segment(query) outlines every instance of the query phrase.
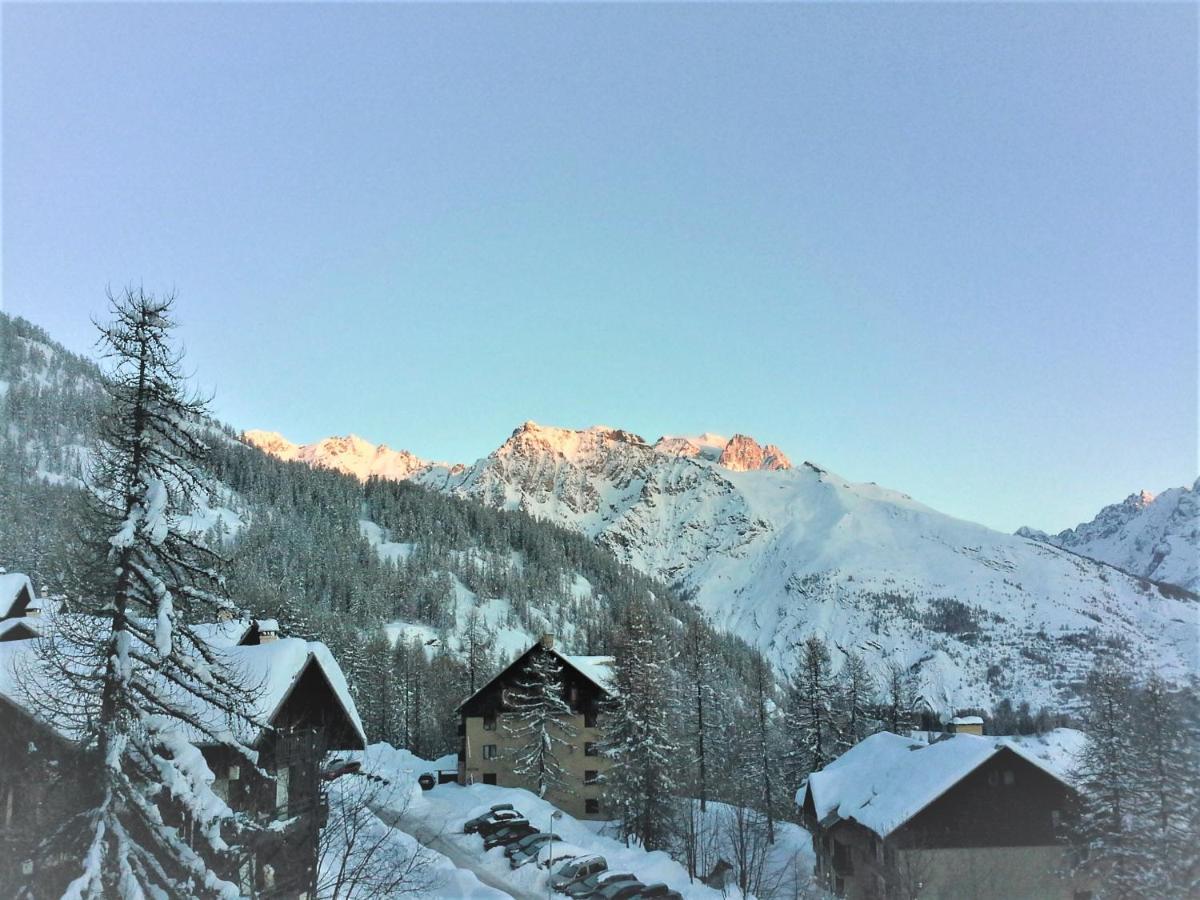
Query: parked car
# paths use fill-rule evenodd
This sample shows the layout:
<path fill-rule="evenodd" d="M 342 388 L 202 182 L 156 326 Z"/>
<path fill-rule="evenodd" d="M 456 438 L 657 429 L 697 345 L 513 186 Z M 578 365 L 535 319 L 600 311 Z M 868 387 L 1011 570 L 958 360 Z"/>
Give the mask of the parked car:
<path fill-rule="evenodd" d="M 589 850 L 565 841 L 542 845 L 538 851 L 534 861 L 539 868 L 544 868 L 557 873 L 567 862 L 592 856 Z"/>
<path fill-rule="evenodd" d="M 612 885 L 618 883 L 624 883 L 641 884 L 636 877 L 629 873 L 613 873 L 604 870 L 567 887 L 564 891 L 568 896 L 575 898 L 582 898 L 591 897 L 598 890 L 606 885 Z"/>
<path fill-rule="evenodd" d="M 477 832 L 481 826 L 491 822 L 520 818 L 521 814 L 512 808 L 511 804 L 499 804 L 492 807 L 488 812 L 469 820 L 463 824 L 463 832 L 468 834 Z"/>
<path fill-rule="evenodd" d="M 509 858 L 512 868 L 517 868 L 535 859 L 538 852 L 547 844 L 562 841 L 561 836 L 538 833 L 527 837 L 506 847 L 505 852 Z"/>
<path fill-rule="evenodd" d="M 650 900 L 651 897 L 655 900 L 674 900 L 682 897 L 679 893 L 672 890 L 665 883 L 656 883 L 645 886 L 636 896 L 637 900 Z"/>
<path fill-rule="evenodd" d="M 477 833 L 485 837 L 495 832 L 504 828 L 525 824 L 529 824 L 527 819 L 520 815 L 516 815 L 518 816 L 486 821 L 477 828 Z"/>
<path fill-rule="evenodd" d="M 593 855 L 576 859 L 560 867 L 550 878 L 550 885 L 553 890 L 564 891 L 568 886 L 606 871 L 607 863 L 603 856 Z"/>
<path fill-rule="evenodd" d="M 528 835 L 535 833 L 536 829 L 531 826 L 525 820 L 521 821 L 499 829 L 487 835 L 484 839 L 484 850 L 489 851 L 495 847 L 506 846 Z"/>
<path fill-rule="evenodd" d="M 636 881 L 630 882 L 623 881 L 615 882 L 610 881 L 601 884 L 598 888 L 589 895 L 589 900 L 632 900 L 640 895 L 640 892 L 646 887 L 641 883 Z"/>

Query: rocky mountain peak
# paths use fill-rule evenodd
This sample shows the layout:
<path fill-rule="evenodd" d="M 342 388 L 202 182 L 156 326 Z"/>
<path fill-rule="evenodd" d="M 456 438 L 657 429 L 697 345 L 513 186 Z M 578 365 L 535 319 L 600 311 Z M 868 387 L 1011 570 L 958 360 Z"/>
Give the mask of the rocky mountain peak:
<path fill-rule="evenodd" d="M 726 445 L 719 458 L 719 464 L 734 471 L 767 470 L 785 470 L 791 468 L 790 460 L 777 446 L 770 444 L 763 446 L 754 439 L 744 434 L 735 434 Z"/>

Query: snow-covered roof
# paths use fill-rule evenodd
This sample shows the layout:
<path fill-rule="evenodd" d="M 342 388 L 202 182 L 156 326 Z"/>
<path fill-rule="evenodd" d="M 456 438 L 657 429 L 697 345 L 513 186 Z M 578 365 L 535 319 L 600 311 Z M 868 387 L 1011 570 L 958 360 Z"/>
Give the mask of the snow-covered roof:
<path fill-rule="evenodd" d="M 277 620 L 273 619 L 260 619 L 256 622 L 259 632 L 266 632 L 277 633 L 279 630 L 279 626 Z"/>
<path fill-rule="evenodd" d="M 200 634 L 207 630 L 219 638 L 210 645 L 222 654 L 230 673 L 253 696 L 249 717 L 265 726 L 272 722 L 311 663 L 317 665 L 326 678 L 358 737 L 366 744 L 365 732 L 342 670 L 331 652 L 323 643 L 287 638 L 256 645 L 222 645 L 219 639 L 232 633 L 232 622 L 192 627 Z M 40 659 L 35 641 L 0 642 L 0 695 L 38 718 L 40 704 L 29 693 L 37 687 Z M 224 713 L 181 691 L 174 691 L 175 698 L 189 708 L 193 716 L 218 733 L 230 725 Z M 240 740 L 254 744 L 262 735 L 262 729 L 243 724 L 238 727 Z M 202 735 L 193 732 L 188 738 L 198 744 L 205 743 Z M 41 628 L 51 627 L 44 619 Z M 27 618 L 12 621 L 29 623 Z"/>
<path fill-rule="evenodd" d="M 612 668 L 615 658 L 611 656 L 585 656 L 556 654 L 603 691 L 609 694 L 615 693 L 615 687 L 614 674 Z"/>
<path fill-rule="evenodd" d="M 566 655 L 556 649 L 550 648 L 550 652 L 604 692 L 611 695 L 615 693 L 615 685 L 614 674 L 611 667 L 616 658 L 609 656 Z M 492 684 L 503 676 L 523 659 L 527 654 L 541 644 L 535 643 L 522 653 L 511 663 L 459 704 L 460 709 L 481 694 Z"/>
<path fill-rule="evenodd" d="M 37 617 L 32 618 L 28 617 L 19 617 L 0 621 L 0 640 L 4 640 L 6 635 L 15 630 L 22 629 L 27 629 L 35 635 L 41 634 L 40 628 L 41 618 Z M 8 638 L 12 640 L 17 638 Z"/>
<path fill-rule="evenodd" d="M 244 639 L 253 626 L 252 619 L 231 619 L 223 622 L 201 623 L 190 626 L 193 633 L 210 646 L 225 649 L 236 646 Z"/>
<path fill-rule="evenodd" d="M 958 726 L 959 725 L 983 725 L 984 721 L 982 717 L 974 715 L 956 717 L 951 720 L 951 724 Z"/>
<path fill-rule="evenodd" d="M 35 596 L 32 584 L 28 576 L 20 573 L 6 573 L 0 575 L 0 618 L 8 617 L 14 604 L 24 589 L 28 590 L 28 595 L 32 600 Z"/>
<path fill-rule="evenodd" d="M 855 821 L 882 837 L 887 837 L 997 753 L 1009 750 L 1063 783 L 1068 783 L 1061 766 L 1054 765 L 1013 740 L 959 734 L 927 744 L 888 732 L 881 732 L 865 739 L 820 771 L 809 776 L 806 788 L 812 799 L 817 820 L 823 822 L 832 817 Z M 805 795 L 802 791 L 797 800 L 803 804 Z"/>

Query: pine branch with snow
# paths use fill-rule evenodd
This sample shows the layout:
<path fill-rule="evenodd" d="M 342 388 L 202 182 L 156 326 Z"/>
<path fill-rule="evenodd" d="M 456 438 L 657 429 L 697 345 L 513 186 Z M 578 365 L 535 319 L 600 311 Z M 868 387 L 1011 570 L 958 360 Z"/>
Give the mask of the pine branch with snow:
<path fill-rule="evenodd" d="M 513 772 L 531 782 L 539 797 L 545 797 L 548 791 L 570 792 L 570 781 L 559 757 L 570 741 L 578 734 L 572 723 L 573 712 L 564 698 L 563 667 L 552 651 L 537 646 L 530 656 L 525 667 L 512 685 L 503 692 L 503 729 L 516 744 Z"/>
<path fill-rule="evenodd" d="M 46 718 L 85 747 L 94 770 L 94 795 L 73 825 L 52 835 L 60 853 L 74 847 L 80 855 L 78 870 L 64 896 L 78 898 L 162 896 L 237 897 L 241 891 L 228 878 L 241 841 L 258 827 L 246 817 L 234 813 L 212 789 L 213 777 L 196 745 L 225 745 L 254 767 L 258 759 L 243 739 L 256 725 L 249 713 L 254 687 L 227 667 L 221 655 L 184 623 L 212 618 L 225 600 L 217 556 L 179 522 L 209 489 L 202 469 L 205 402 L 186 394 L 180 356 L 171 342 L 173 298 L 159 299 L 132 288 L 112 302 L 113 323 L 99 328 L 109 367 L 106 383 L 110 404 L 88 481 L 90 502 L 85 549 L 106 560 L 108 592 L 81 602 L 79 609 L 62 615 L 40 646 L 36 670 L 24 674 L 29 686 L 37 691 Z"/>

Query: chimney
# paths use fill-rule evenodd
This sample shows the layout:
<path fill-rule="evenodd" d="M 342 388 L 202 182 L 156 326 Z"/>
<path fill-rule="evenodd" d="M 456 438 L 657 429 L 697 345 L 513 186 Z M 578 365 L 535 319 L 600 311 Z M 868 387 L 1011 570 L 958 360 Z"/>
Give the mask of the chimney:
<path fill-rule="evenodd" d="M 555 635 L 552 633 L 543 633 L 540 638 L 539 642 L 544 649 L 553 650 L 555 643 Z"/>
<path fill-rule="evenodd" d="M 272 642 L 278 639 L 279 626 L 276 620 L 272 619 L 257 620 L 258 640 L 260 644 Z"/>
<path fill-rule="evenodd" d="M 955 734 L 970 734 L 978 736 L 982 736 L 984 723 L 982 717 L 978 716 L 963 716 L 953 718 L 950 723 L 951 731 Z"/>

